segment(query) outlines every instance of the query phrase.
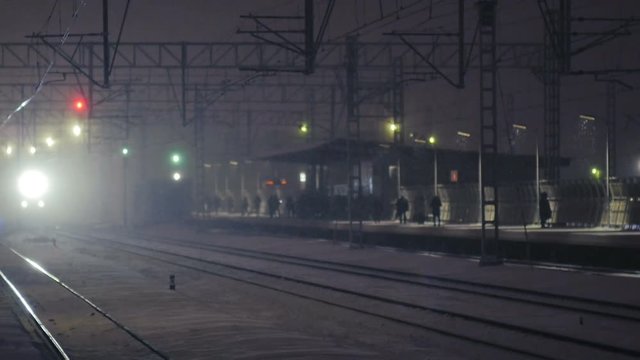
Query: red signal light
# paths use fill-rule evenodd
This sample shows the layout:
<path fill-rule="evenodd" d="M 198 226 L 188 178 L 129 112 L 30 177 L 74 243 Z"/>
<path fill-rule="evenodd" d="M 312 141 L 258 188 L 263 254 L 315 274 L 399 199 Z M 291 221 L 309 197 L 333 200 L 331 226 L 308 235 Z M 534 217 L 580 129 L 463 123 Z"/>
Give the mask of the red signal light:
<path fill-rule="evenodd" d="M 78 112 L 80 112 L 86 110 L 87 106 L 86 101 L 83 99 L 82 98 L 74 100 L 73 105 L 73 109 Z"/>

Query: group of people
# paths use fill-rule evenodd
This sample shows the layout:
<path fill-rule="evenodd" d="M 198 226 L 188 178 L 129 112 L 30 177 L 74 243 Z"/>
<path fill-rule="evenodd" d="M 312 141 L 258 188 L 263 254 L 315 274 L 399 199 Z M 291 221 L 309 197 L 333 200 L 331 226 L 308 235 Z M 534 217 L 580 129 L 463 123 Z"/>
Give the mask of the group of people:
<path fill-rule="evenodd" d="M 539 206 L 539 216 L 542 229 L 551 226 L 547 223 L 551 218 L 552 213 L 547 193 L 543 191 L 540 195 Z M 224 200 L 216 195 L 213 198 L 207 201 L 207 207 L 216 214 L 224 204 L 228 213 L 234 211 L 234 202 L 231 195 Z M 402 224 L 406 224 L 408 220 L 407 215 L 409 208 L 409 200 L 402 195 L 395 201 L 395 218 Z M 414 200 L 414 204 L 412 210 L 413 220 L 419 224 L 424 224 L 426 220 L 425 204 L 425 200 L 422 195 L 418 195 Z M 442 226 L 441 213 L 442 201 L 438 195 L 432 197 L 429 205 L 431 212 L 434 226 Z M 282 202 L 276 194 L 271 194 L 267 199 L 267 212 L 270 218 L 282 216 L 280 210 Z M 369 214 L 375 223 L 379 223 L 383 217 L 384 209 L 382 200 L 378 198 L 374 198 L 369 204 L 370 208 Z M 292 218 L 297 216 L 298 205 L 292 196 L 288 196 L 284 202 L 284 208 L 286 216 Z M 241 200 L 239 212 L 244 216 L 251 215 L 249 198 L 245 196 Z M 256 195 L 253 199 L 253 213 L 259 217 L 262 201 L 260 195 Z"/>
<path fill-rule="evenodd" d="M 409 202 L 402 194 L 396 201 L 395 205 L 396 209 L 396 219 L 398 219 L 401 224 L 407 224 L 407 213 L 409 209 Z M 418 223 L 423 225 L 426 220 L 426 216 L 424 208 L 424 204 L 425 198 L 421 195 L 417 195 L 413 211 L 414 215 L 414 220 Z M 435 195 L 431 200 L 429 205 L 432 212 L 433 222 L 434 226 L 441 226 L 441 212 L 442 202 L 439 196 Z"/>
<path fill-rule="evenodd" d="M 551 218 L 552 212 L 547 192 L 543 192 L 540 194 L 539 207 L 539 216 L 542 229 L 552 226 L 548 222 Z M 409 209 L 409 202 L 402 194 L 396 201 L 395 205 L 396 209 L 396 219 L 398 219 L 401 224 L 407 224 L 407 213 Z M 439 196 L 434 196 L 429 204 L 432 212 L 433 222 L 434 226 L 441 226 L 441 212 L 442 202 Z M 422 195 L 418 195 L 415 201 L 415 205 L 413 210 L 415 221 L 420 224 L 425 223 L 424 202 L 424 198 Z"/>

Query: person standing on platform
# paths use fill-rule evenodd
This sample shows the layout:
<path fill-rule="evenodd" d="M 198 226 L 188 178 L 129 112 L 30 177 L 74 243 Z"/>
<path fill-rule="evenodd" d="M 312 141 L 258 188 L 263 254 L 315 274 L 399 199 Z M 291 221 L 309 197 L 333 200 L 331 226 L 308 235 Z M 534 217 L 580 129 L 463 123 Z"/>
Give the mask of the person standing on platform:
<path fill-rule="evenodd" d="M 278 197 L 274 194 L 272 194 L 268 199 L 267 205 L 268 205 L 269 214 L 270 218 L 273 218 L 278 210 L 279 205 L 279 201 Z"/>
<path fill-rule="evenodd" d="M 440 226 L 441 224 L 441 216 L 440 218 L 441 211 L 440 211 L 442 204 L 441 200 L 438 195 L 435 195 L 432 199 L 430 205 L 430 206 L 432 210 L 433 220 L 434 226 Z"/>
<path fill-rule="evenodd" d="M 257 194 L 256 194 L 253 200 L 253 206 L 255 213 L 256 217 L 258 217 L 260 213 L 261 199 L 259 195 Z"/>
<path fill-rule="evenodd" d="M 241 208 L 241 215 L 244 216 L 248 215 L 249 207 L 249 201 L 247 197 L 245 195 L 242 199 Z"/>
<path fill-rule="evenodd" d="M 293 218 L 291 217 L 295 217 L 295 204 L 294 200 L 292 196 L 287 196 L 286 200 L 285 201 L 285 209 L 287 216 L 288 217 Z"/>
<path fill-rule="evenodd" d="M 396 216 L 398 217 L 400 224 L 406 224 L 407 220 L 406 213 L 408 209 L 408 202 L 406 198 L 402 195 L 397 199 L 396 204 Z"/>
<path fill-rule="evenodd" d="M 550 204 L 548 199 L 548 195 L 545 191 L 540 194 L 539 207 L 539 213 L 541 228 L 550 227 L 550 224 L 547 224 L 547 221 L 550 219 L 552 214 Z"/>

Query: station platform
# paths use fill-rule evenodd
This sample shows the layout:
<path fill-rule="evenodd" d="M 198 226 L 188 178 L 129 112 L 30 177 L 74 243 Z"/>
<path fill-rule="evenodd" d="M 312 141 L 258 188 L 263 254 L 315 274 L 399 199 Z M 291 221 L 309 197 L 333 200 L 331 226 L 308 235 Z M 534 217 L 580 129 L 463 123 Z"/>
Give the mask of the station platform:
<path fill-rule="evenodd" d="M 527 261 L 547 261 L 589 266 L 634 269 L 640 269 L 640 231 L 626 231 L 610 228 L 548 228 L 542 229 L 537 225 L 526 226 L 500 226 L 499 243 L 501 255 L 506 258 Z M 447 224 L 437 227 L 430 223 L 420 224 L 413 223 L 401 224 L 396 221 L 382 221 L 378 223 L 371 221 L 364 221 L 362 227 L 362 239 L 365 245 L 387 246 L 402 249 L 423 250 L 463 255 L 478 255 L 480 251 L 480 242 L 483 233 L 480 224 Z M 193 214 L 193 221 L 200 225 L 250 231 L 259 231 L 309 237 L 318 237 L 339 240 L 347 240 L 349 225 L 347 221 L 306 220 L 294 218 L 281 217 L 271 218 L 221 213 L 223 214 Z M 356 221 L 354 229 L 359 228 Z"/>

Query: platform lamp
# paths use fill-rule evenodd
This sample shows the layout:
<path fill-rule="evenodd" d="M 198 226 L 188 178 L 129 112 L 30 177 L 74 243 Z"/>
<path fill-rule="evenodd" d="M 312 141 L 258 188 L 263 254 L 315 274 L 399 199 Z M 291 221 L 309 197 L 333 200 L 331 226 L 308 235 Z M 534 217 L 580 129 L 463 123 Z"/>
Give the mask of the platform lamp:
<path fill-rule="evenodd" d="M 610 197 L 609 193 L 610 189 L 610 165 L 609 132 L 611 130 L 609 127 L 609 122 L 605 122 L 605 207 L 607 222 L 607 227 L 611 227 L 611 220 Z M 578 119 L 585 121 L 596 121 L 596 117 L 591 115 L 580 114 Z M 591 169 L 593 175 L 598 179 L 600 178 L 600 170 L 596 168 Z"/>

